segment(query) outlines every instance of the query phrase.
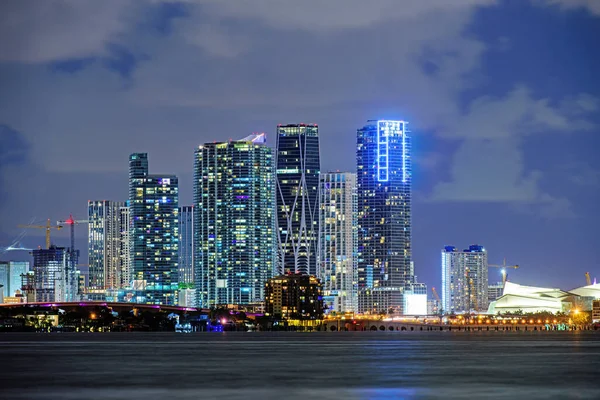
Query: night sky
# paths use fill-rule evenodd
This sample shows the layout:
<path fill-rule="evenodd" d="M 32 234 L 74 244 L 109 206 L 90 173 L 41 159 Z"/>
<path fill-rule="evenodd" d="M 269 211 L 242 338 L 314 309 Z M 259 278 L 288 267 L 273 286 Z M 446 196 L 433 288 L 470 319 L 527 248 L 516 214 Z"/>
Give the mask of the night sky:
<path fill-rule="evenodd" d="M 127 156 L 133 152 L 149 152 L 150 173 L 172 173 L 180 176 L 180 204 L 191 204 L 193 151 L 202 142 L 243 138 L 252 132 L 266 132 L 272 146 L 277 123 L 319 123 L 322 170 L 355 170 L 356 129 L 370 119 L 407 119 L 413 136 L 413 241 L 415 268 L 420 281 L 436 287 L 440 284 L 440 250 L 445 244 L 463 248 L 475 242 L 487 247 L 490 263 L 518 263 L 522 268 L 509 271 L 509 280 L 524 284 L 570 288 L 585 285 L 584 272 L 600 278 L 599 212 L 600 150 L 600 1 L 592 0 L 380 0 L 279 1 L 259 0 L 151 1 L 5 0 L 0 6 L 0 246 L 8 246 L 20 232 L 16 224 L 68 218 L 86 219 L 88 199 L 127 200 Z M 30 246 L 44 245 L 43 231 L 29 230 L 23 244 Z M 87 262 L 87 227 L 81 226 L 78 243 Z M 57 244 L 68 246 L 68 231 L 53 235 Z M 10 252 L 3 258 L 28 259 L 27 253 Z"/>

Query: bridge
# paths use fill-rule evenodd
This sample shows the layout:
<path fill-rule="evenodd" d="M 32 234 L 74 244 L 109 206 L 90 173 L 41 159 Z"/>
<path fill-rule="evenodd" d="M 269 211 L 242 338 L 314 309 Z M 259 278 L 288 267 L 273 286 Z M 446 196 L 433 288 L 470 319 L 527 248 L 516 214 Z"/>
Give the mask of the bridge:
<path fill-rule="evenodd" d="M 105 307 L 116 311 L 121 310 L 130 310 L 134 309 L 175 312 L 191 312 L 210 313 L 209 309 L 176 306 L 148 304 L 117 302 L 93 301 L 80 301 L 78 302 L 37 302 L 0 304 L 0 308 L 18 308 L 22 307 L 41 308 L 59 308 L 64 309 L 88 307 Z"/>

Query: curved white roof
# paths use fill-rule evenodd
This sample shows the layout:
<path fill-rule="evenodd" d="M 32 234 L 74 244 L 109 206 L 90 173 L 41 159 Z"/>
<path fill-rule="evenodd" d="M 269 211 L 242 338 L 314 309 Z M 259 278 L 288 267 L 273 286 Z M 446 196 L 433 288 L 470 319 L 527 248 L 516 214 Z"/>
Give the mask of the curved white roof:
<path fill-rule="evenodd" d="M 596 299 L 600 299 L 600 283 L 596 283 L 596 284 L 580 287 L 572 290 L 570 292 L 579 296 L 586 297 L 593 297 Z"/>

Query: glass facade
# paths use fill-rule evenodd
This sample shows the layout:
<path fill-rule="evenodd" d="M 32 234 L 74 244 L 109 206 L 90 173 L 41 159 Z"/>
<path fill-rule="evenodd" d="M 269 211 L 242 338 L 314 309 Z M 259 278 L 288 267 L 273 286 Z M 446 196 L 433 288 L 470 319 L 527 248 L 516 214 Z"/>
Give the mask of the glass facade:
<path fill-rule="evenodd" d="M 179 212 L 179 284 L 193 284 L 194 280 L 194 243 L 193 239 L 194 215 L 194 210 L 193 206 L 181 206 Z"/>
<path fill-rule="evenodd" d="M 263 134 L 251 136 L 242 140 L 225 143 L 210 143 L 199 146 L 195 153 L 194 198 L 195 280 L 198 307 L 209 307 L 221 304 L 248 304 L 264 300 L 264 284 L 273 274 L 275 263 L 274 175 L 272 149 L 263 144 L 265 138 Z"/>
<path fill-rule="evenodd" d="M 7 262 L 0 261 L 0 285 L 4 285 L 0 290 L 4 292 L 4 297 L 14 296 L 17 290 L 21 291 L 22 283 L 21 275 L 26 274 L 29 270 L 29 262 L 25 261 L 5 261 Z"/>
<path fill-rule="evenodd" d="M 130 254 L 133 286 L 141 295 L 137 296 L 136 303 L 175 305 L 177 301 L 178 275 L 179 212 L 178 197 L 178 177 L 171 175 L 148 175 L 148 155 L 144 153 L 135 153 L 130 156 L 129 168 Z"/>
<path fill-rule="evenodd" d="M 49 249 L 37 249 L 32 251 L 33 259 L 34 286 L 35 300 L 39 302 L 78 301 L 79 297 L 78 281 L 79 271 L 71 270 L 70 265 L 78 265 L 78 251 L 72 252 L 63 247 L 57 247 L 52 245 Z M 76 258 L 71 260 L 71 256 Z"/>
<path fill-rule="evenodd" d="M 336 172 L 321 174 L 320 201 L 320 234 L 318 258 L 318 276 L 323 286 L 323 299 L 328 313 L 333 311 L 338 313 L 357 312 L 357 249 L 358 245 L 356 173 Z"/>
<path fill-rule="evenodd" d="M 276 170 L 277 178 L 276 203 L 277 215 L 278 253 L 278 270 L 282 273 L 292 272 L 315 275 L 317 271 L 317 245 L 319 229 L 319 220 L 318 216 L 319 204 L 319 198 L 318 194 L 320 167 L 318 126 L 314 124 L 278 125 Z"/>
<path fill-rule="evenodd" d="M 357 180 L 358 202 L 358 270 L 359 312 L 403 313 L 403 293 L 414 281 L 411 266 L 412 251 L 411 244 L 411 180 L 410 141 L 406 121 L 373 120 L 357 131 Z"/>
<path fill-rule="evenodd" d="M 124 269 L 122 263 L 124 259 L 121 253 L 124 249 L 122 243 L 123 238 L 121 232 L 122 225 L 121 220 L 122 216 L 121 209 L 125 206 L 124 202 L 104 201 L 88 201 L 88 228 L 89 282 L 89 288 L 93 290 L 106 289 L 113 289 L 123 287 L 123 283 L 128 281 L 123 278 Z"/>
<path fill-rule="evenodd" d="M 442 308 L 445 313 L 458 313 L 476 311 L 486 312 L 488 308 L 488 268 L 487 253 L 484 247 L 479 245 L 472 245 L 467 249 L 459 252 L 454 246 L 446 246 L 442 251 Z"/>

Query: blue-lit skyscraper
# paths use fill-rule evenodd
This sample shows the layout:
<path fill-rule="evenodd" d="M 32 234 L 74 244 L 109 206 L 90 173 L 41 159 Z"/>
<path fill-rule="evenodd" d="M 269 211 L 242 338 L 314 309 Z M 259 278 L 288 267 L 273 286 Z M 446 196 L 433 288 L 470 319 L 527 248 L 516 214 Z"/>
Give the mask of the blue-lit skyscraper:
<path fill-rule="evenodd" d="M 317 271 L 317 258 L 319 225 L 319 198 L 318 194 L 320 166 L 318 125 L 314 124 L 278 125 L 276 170 L 277 176 L 276 203 L 277 215 L 278 255 L 278 268 L 280 273 L 292 272 L 315 275 Z"/>
<path fill-rule="evenodd" d="M 179 278 L 179 283 L 188 285 L 194 283 L 194 243 L 193 239 L 194 225 L 194 206 L 181 206 L 179 212 Z"/>
<path fill-rule="evenodd" d="M 265 134 L 255 134 L 238 141 L 203 144 L 195 151 L 194 194 L 195 281 L 198 307 L 210 307 L 222 304 L 242 304 L 255 303 L 263 300 L 265 283 L 273 275 L 275 260 L 275 249 L 274 178 L 272 149 L 265 145 Z"/>
<path fill-rule="evenodd" d="M 131 228 L 129 232 L 132 276 L 134 287 L 140 294 L 135 301 L 150 304 L 158 304 L 173 305 L 177 303 L 178 273 L 179 214 L 178 195 L 178 180 L 176 176 L 170 175 L 148 175 L 148 158 L 146 153 L 133 153 L 129 159 L 129 205 Z"/>
<path fill-rule="evenodd" d="M 357 131 L 357 181 L 358 203 L 358 249 L 359 253 L 358 268 L 359 312 L 403 313 L 403 294 L 414 282 L 411 266 L 412 251 L 411 244 L 411 177 L 410 144 L 406 121 L 372 120 Z"/>

